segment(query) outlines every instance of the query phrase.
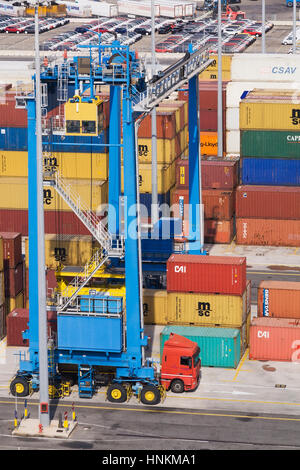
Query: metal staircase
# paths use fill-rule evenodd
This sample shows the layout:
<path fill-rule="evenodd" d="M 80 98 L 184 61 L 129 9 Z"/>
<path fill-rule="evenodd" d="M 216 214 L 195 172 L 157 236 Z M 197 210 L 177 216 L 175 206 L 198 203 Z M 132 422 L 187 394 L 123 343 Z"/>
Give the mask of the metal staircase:
<path fill-rule="evenodd" d="M 61 293 L 58 298 L 58 308 L 59 312 L 65 311 L 70 304 L 76 299 L 80 291 L 94 275 L 109 259 L 109 255 L 104 255 L 101 249 L 99 249 L 86 264 L 83 269 L 68 285 Z M 71 296 L 69 294 L 69 288 L 75 288 L 75 290 Z"/>
<path fill-rule="evenodd" d="M 112 236 L 108 231 L 106 227 L 81 199 L 79 195 L 72 189 L 71 185 L 65 183 L 63 179 L 60 176 L 58 171 L 51 171 L 49 172 L 44 172 L 44 185 L 50 186 L 54 187 L 57 192 L 74 212 L 77 216 L 103 248 L 104 254 L 111 258 L 119 258 L 124 256 L 124 238 L 122 237 L 117 238 Z"/>

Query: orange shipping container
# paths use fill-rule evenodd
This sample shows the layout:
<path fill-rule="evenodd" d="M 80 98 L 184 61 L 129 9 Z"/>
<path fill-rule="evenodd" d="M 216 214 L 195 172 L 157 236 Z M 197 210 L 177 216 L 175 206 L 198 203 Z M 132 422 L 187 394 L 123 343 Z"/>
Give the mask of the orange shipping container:
<path fill-rule="evenodd" d="M 257 302 L 258 302 L 257 313 L 258 317 L 266 317 L 285 318 L 300 319 L 300 282 L 278 281 L 263 281 L 259 284 Z"/>
<path fill-rule="evenodd" d="M 300 220 L 288 220 L 266 219 L 258 219 L 236 218 L 236 243 L 240 245 L 255 245 L 278 246 L 285 246 L 300 247 Z"/>
<path fill-rule="evenodd" d="M 300 321 L 283 318 L 253 318 L 250 323 L 249 348 L 249 359 L 262 360 L 300 362 Z"/>
<path fill-rule="evenodd" d="M 218 133 L 216 132 L 202 132 L 201 131 L 200 136 L 201 155 L 211 155 L 215 156 L 218 155 Z"/>
<path fill-rule="evenodd" d="M 221 244 L 228 244 L 232 242 L 234 234 L 234 220 L 233 218 L 230 220 L 222 220 L 204 219 L 204 243 Z M 183 229 L 182 232 L 182 236 L 181 240 L 189 236 L 189 226 L 188 219 L 184 219 L 182 225 Z M 177 237 L 177 240 L 180 241 L 180 238 Z"/>
<path fill-rule="evenodd" d="M 233 191 L 229 191 L 216 189 L 207 190 L 202 190 L 202 202 L 204 206 L 204 219 L 225 220 L 231 220 L 234 214 L 235 200 Z M 189 205 L 189 190 L 185 189 L 179 189 L 174 191 L 172 203 L 176 206 L 177 203 L 180 206 L 180 210 L 182 210 L 183 205 Z M 175 207 L 176 217 L 178 217 L 179 210 Z M 188 211 L 188 207 L 186 208 Z"/>

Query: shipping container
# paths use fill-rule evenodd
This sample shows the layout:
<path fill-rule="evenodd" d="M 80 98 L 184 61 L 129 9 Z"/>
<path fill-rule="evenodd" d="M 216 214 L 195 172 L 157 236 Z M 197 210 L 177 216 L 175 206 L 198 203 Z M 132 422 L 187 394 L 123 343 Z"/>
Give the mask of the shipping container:
<path fill-rule="evenodd" d="M 226 158 L 221 159 L 217 157 L 205 157 L 201 159 L 201 171 L 202 189 L 215 189 L 232 190 L 237 186 L 239 179 L 239 160 Z M 187 158 L 176 160 L 176 184 L 178 189 L 188 189 L 189 185 L 189 179 L 188 166 L 189 160 Z"/>
<path fill-rule="evenodd" d="M 300 219 L 300 187 L 272 186 L 267 186 L 246 185 L 242 186 L 238 186 L 236 190 L 236 218 L 252 218 L 275 219 Z"/>
<path fill-rule="evenodd" d="M 167 288 L 168 292 L 196 292 L 213 293 L 242 295 L 246 287 L 246 257 L 211 256 L 172 254 L 168 260 L 167 265 Z"/>
<path fill-rule="evenodd" d="M 4 304 L 5 300 L 5 288 L 4 277 L 4 273 L 2 270 L 0 273 L 0 306 L 2 306 Z"/>
<path fill-rule="evenodd" d="M 174 139 L 177 133 L 181 130 L 180 123 L 180 109 L 169 110 L 158 107 L 156 109 L 156 120 L 157 126 L 156 131 L 156 135 L 158 139 Z M 152 135 L 152 123 L 151 114 L 147 114 L 142 120 L 140 125 L 138 129 L 138 138 L 144 138 L 149 139 Z"/>
<path fill-rule="evenodd" d="M 204 243 L 213 244 L 230 244 L 233 240 L 235 233 L 234 221 L 234 217 L 229 220 L 222 220 L 204 219 Z"/>
<path fill-rule="evenodd" d="M 202 132 L 200 135 L 200 139 L 201 155 L 210 155 L 217 156 L 218 154 L 218 133 L 216 132 Z M 224 154 L 225 156 L 225 151 Z"/>
<path fill-rule="evenodd" d="M 165 164 L 169 165 L 187 149 L 188 145 L 187 126 L 186 126 L 172 139 L 157 139 L 157 164 Z M 151 163 L 152 159 L 152 138 L 138 138 L 138 147 L 139 163 Z"/>
<path fill-rule="evenodd" d="M 78 179 L 91 179 L 89 178 L 104 180 L 108 180 L 108 173 L 109 153 L 78 153 L 54 152 L 50 155 L 44 156 L 44 169 L 47 171 L 54 171 L 58 170 L 61 176 L 65 178 Z M 0 176 L 15 177 L 28 177 L 28 152 L 7 151 L 3 150 L 0 153 Z"/>
<path fill-rule="evenodd" d="M 22 254 L 22 237 L 21 233 L 17 232 L 0 232 L 0 237 L 2 237 L 3 243 L 3 267 L 5 270 L 9 268 L 14 268 L 23 261 Z"/>
<path fill-rule="evenodd" d="M 226 148 L 226 152 L 227 156 L 229 154 L 240 155 L 240 131 L 238 130 L 228 130 L 230 131 L 226 131 L 226 134 L 224 142 L 224 148 Z"/>
<path fill-rule="evenodd" d="M 1 86 L 0 116 L 0 127 L 4 128 L 13 127 L 23 127 L 23 128 L 27 127 L 27 109 L 16 109 L 16 99 L 15 101 L 16 92 L 13 90 L 3 90 L 3 87 Z"/>
<path fill-rule="evenodd" d="M 224 126 L 225 124 L 226 131 L 235 131 L 233 130 L 239 131 L 240 129 L 240 120 L 239 116 L 240 116 L 239 108 L 235 107 L 236 108 L 227 108 L 226 111 L 226 119 L 224 122 Z"/>
<path fill-rule="evenodd" d="M 273 246 L 300 247 L 300 220 L 272 219 L 246 218 L 236 218 L 236 243 L 239 245 L 250 245 Z"/>
<path fill-rule="evenodd" d="M 2 305 L 0 307 L 0 340 L 2 340 L 6 335 L 6 322 L 5 307 L 6 306 Z"/>
<path fill-rule="evenodd" d="M 299 132 L 292 132 L 277 130 L 278 131 L 266 130 L 243 130 L 241 133 L 241 156 L 246 157 L 277 158 L 283 158 L 300 159 L 300 154 L 299 149 L 300 137 Z"/>
<path fill-rule="evenodd" d="M 257 317 L 289 318 L 300 319 L 300 282 L 280 281 L 261 281 L 258 287 L 257 300 Z"/>
<path fill-rule="evenodd" d="M 75 213 L 68 211 L 55 210 L 53 211 L 45 211 L 44 215 L 45 219 L 45 233 L 51 233 L 55 232 L 59 234 L 82 235 L 90 235 L 89 231 L 78 218 Z M 0 209 L 0 230 L 6 231 L 19 232 L 24 236 L 28 236 L 28 210 L 4 209 Z M 102 220 L 100 216 L 98 220 Z"/>
<path fill-rule="evenodd" d="M 45 234 L 45 263 L 48 269 L 56 269 L 61 264 L 71 266 L 84 266 L 91 258 L 94 252 L 101 248 L 97 242 L 93 242 L 93 237 L 90 235 L 76 236 L 53 234 Z M 28 237 L 25 240 L 25 258 L 26 268 L 29 268 L 29 246 Z"/>
<path fill-rule="evenodd" d="M 239 328 L 246 320 L 248 312 L 247 309 L 247 288 L 242 295 L 223 295 L 217 294 L 195 293 L 170 292 L 167 294 L 168 298 L 167 317 L 167 324 L 206 326 L 213 326 L 232 327 Z"/>
<path fill-rule="evenodd" d="M 248 185 L 255 184 L 253 185 L 292 186 L 300 185 L 300 160 L 283 159 L 275 158 L 241 158 L 240 165 L 241 185 Z"/>
<path fill-rule="evenodd" d="M 29 344 L 27 339 L 23 341 L 22 332 L 28 330 L 29 314 L 29 310 L 24 308 L 17 307 L 7 315 L 7 346 L 28 346 Z M 57 317 L 56 312 L 48 311 L 47 314 L 47 323 L 48 337 L 51 337 L 52 333 L 57 331 Z"/>
<path fill-rule="evenodd" d="M 168 296 L 167 291 L 163 290 L 149 289 L 143 289 L 143 308 L 144 324 L 155 324 L 166 325 L 168 322 Z"/>
<path fill-rule="evenodd" d="M 249 359 L 259 360 L 300 362 L 299 354 L 300 336 L 300 322 L 298 319 L 278 318 L 267 318 L 262 317 L 258 318 L 252 318 L 250 326 L 250 338 Z"/>
<path fill-rule="evenodd" d="M 287 85 L 292 89 L 296 90 L 300 88 L 300 83 L 293 83 L 279 82 L 265 81 L 261 82 L 255 81 L 247 82 L 249 81 L 240 80 L 242 81 L 232 81 L 227 83 L 226 90 L 226 104 L 227 108 L 239 108 L 240 103 L 243 98 L 246 94 L 259 87 L 265 91 L 268 90 L 271 94 L 275 88 L 282 90 L 286 89 Z"/>
<path fill-rule="evenodd" d="M 234 192 L 230 191 L 215 189 L 202 189 L 202 203 L 204 207 L 204 219 L 229 220 L 233 217 L 235 205 L 235 201 Z M 176 214 L 176 218 L 180 215 L 182 204 L 187 205 L 189 204 L 189 189 L 178 189 L 173 193 L 173 198 L 172 205 L 177 203 L 179 207 L 177 211 L 173 210 Z"/>
<path fill-rule="evenodd" d="M 214 328 L 204 327 L 175 326 L 166 326 L 163 330 L 160 336 L 160 356 L 161 358 L 165 341 L 169 338 L 170 333 L 175 333 L 193 341 L 197 343 L 200 349 L 200 357 L 202 367 L 210 367 L 237 368 L 243 352 L 241 333 L 239 329 L 218 327 Z"/>
<path fill-rule="evenodd" d="M 251 280 L 247 280 L 246 286 L 247 298 L 247 312 L 248 314 L 251 310 L 252 294 L 252 287 Z"/>
<path fill-rule="evenodd" d="M 0 209 L 28 209 L 28 182 L 27 178 L 17 177 L 2 177 L 0 181 Z M 73 192 L 78 194 L 83 204 L 91 209 L 91 210 L 96 211 L 101 204 L 107 204 L 108 200 L 108 182 L 99 180 L 95 181 L 87 180 L 64 179 L 64 183 L 70 186 Z M 44 207 L 45 211 L 52 210 L 56 210 L 73 211 L 62 199 L 53 187 L 44 185 L 43 189 L 44 195 Z"/>
<path fill-rule="evenodd" d="M 13 268 L 7 268 L 4 272 L 4 285 L 5 297 L 15 297 L 23 290 L 24 284 L 24 265 L 23 261 L 17 265 Z"/>
<path fill-rule="evenodd" d="M 4 267 L 4 263 L 3 250 L 3 240 L 0 234 L 0 272 L 3 271 Z"/>
<path fill-rule="evenodd" d="M 272 54 L 248 53 L 246 54 L 234 54 L 232 58 L 231 67 L 231 75 L 232 81 L 261 82 L 273 82 L 276 89 L 277 85 L 277 82 L 289 82 L 287 86 L 292 86 L 299 89 L 300 75 L 300 69 L 297 60 L 297 56 L 290 54 Z"/>
<path fill-rule="evenodd" d="M 158 193 L 163 194 L 168 192 L 175 185 L 176 179 L 176 174 L 175 170 L 176 160 L 172 164 L 168 165 L 161 164 L 157 164 L 157 189 Z M 152 193 L 152 163 L 146 163 L 142 164 L 139 164 L 139 189 L 140 193 Z M 121 191 L 124 192 L 124 172 L 122 167 L 121 180 Z"/>
<path fill-rule="evenodd" d="M 287 130 L 296 131 L 300 129 L 300 100 L 291 101 L 291 102 L 278 101 L 274 100 L 273 103 L 271 100 L 261 101 L 253 101 L 245 99 L 240 104 L 240 111 L 239 115 L 240 119 L 240 129 L 243 130 L 247 129 L 256 130 Z"/>
<path fill-rule="evenodd" d="M 25 301 L 24 291 L 22 291 L 15 297 L 7 297 L 5 300 L 4 307 L 5 305 L 5 312 L 6 316 L 9 315 L 10 312 L 17 308 L 23 308 L 24 306 L 24 299 Z"/>

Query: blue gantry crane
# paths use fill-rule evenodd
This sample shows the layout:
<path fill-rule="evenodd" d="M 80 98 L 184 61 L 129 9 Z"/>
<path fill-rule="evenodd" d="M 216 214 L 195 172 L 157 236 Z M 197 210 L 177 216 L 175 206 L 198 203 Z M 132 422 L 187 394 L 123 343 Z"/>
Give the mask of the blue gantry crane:
<path fill-rule="evenodd" d="M 188 242 L 188 253 L 204 254 L 201 215 L 201 171 L 199 163 L 200 149 L 198 82 L 198 74 L 212 63 L 207 50 L 190 50 L 185 57 L 148 82 L 142 64 L 135 52 L 115 41 L 110 45 L 98 45 L 94 55 L 93 45 L 89 47 L 89 54 L 64 60 L 53 66 L 45 65 L 41 72 L 41 83 L 50 87 L 57 86 L 57 96 L 65 105 L 65 121 L 63 130 L 46 132 L 43 138 L 43 147 L 57 149 L 76 144 L 80 139 L 80 144 L 97 148 L 107 144 L 100 139 L 103 128 L 103 114 L 102 103 L 95 94 L 95 86 L 100 85 L 110 85 L 109 154 L 109 210 L 107 227 L 84 203 L 66 182 L 58 170 L 45 169 L 44 181 L 47 186 L 51 185 L 74 212 L 99 244 L 99 249 L 79 274 L 71 281 L 72 292 L 70 296 L 68 288 L 57 297 L 57 338 L 49 353 L 49 374 L 58 391 L 64 388 L 64 378 L 61 372 L 61 366 L 75 368 L 77 372 L 79 397 L 92 397 L 97 383 L 106 382 L 100 371 L 111 371 L 107 395 L 108 401 L 123 402 L 133 393 L 139 396 L 146 386 L 151 393 L 142 394 L 144 403 L 153 404 L 158 403 L 162 392 L 152 362 L 144 357 L 148 339 L 144 333 L 142 299 L 142 239 L 139 210 L 138 159 L 136 151 L 137 133 L 137 122 L 171 93 L 188 81 L 189 87 L 189 170 L 190 192 L 190 236 Z M 19 367 L 10 387 L 13 396 L 25 396 L 39 389 L 38 288 L 39 281 L 37 273 L 38 245 L 36 213 L 37 200 L 36 175 L 36 148 L 35 139 L 36 123 L 35 104 L 36 98 L 34 90 L 33 94 L 17 96 L 17 104 L 27 108 L 28 121 L 29 277 L 29 329 L 22 335 L 29 340 L 28 354 L 20 356 Z M 108 266 L 113 267 L 124 265 L 126 294 L 125 299 L 106 296 L 81 296 L 80 291 L 98 270 Z M 120 224 L 121 172 L 121 148 L 123 148 L 124 190 L 124 229 Z M 151 250 L 155 251 L 161 240 L 152 240 L 147 236 L 146 243 L 149 263 L 151 264 Z"/>

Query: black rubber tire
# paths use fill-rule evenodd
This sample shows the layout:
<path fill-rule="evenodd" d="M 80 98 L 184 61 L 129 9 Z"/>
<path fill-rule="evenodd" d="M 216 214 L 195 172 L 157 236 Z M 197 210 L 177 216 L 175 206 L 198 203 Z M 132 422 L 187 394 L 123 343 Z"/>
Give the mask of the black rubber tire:
<path fill-rule="evenodd" d="M 109 402 L 114 403 L 122 403 L 126 401 L 127 399 L 127 393 L 125 387 L 121 384 L 116 383 L 109 385 L 109 386 L 107 390 L 107 398 Z"/>
<path fill-rule="evenodd" d="M 183 381 L 179 379 L 176 379 L 172 381 L 171 386 L 170 388 L 173 393 L 183 393 L 184 391 L 184 385 Z"/>
<path fill-rule="evenodd" d="M 141 402 L 146 405 L 155 405 L 160 403 L 161 399 L 160 391 L 159 390 L 156 386 L 152 385 L 147 385 L 142 388 L 141 395 Z"/>
<path fill-rule="evenodd" d="M 25 378 L 21 376 L 18 376 L 14 378 L 10 384 L 10 390 L 13 396 L 20 397 L 25 397 L 29 395 L 29 383 Z"/>

